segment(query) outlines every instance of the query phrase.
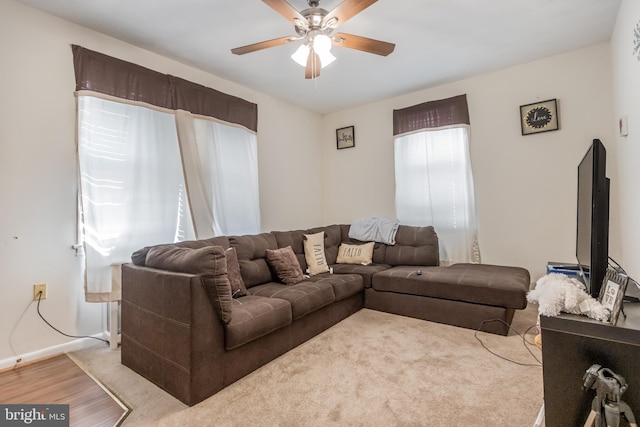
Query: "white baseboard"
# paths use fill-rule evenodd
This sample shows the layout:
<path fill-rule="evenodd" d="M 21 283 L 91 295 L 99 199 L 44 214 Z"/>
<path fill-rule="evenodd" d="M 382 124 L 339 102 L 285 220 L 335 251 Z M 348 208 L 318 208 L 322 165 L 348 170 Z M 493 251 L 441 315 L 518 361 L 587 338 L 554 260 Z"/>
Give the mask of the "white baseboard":
<path fill-rule="evenodd" d="M 0 371 L 10 368 L 16 367 L 27 363 L 69 352 L 76 351 L 95 346 L 104 344 L 97 340 L 89 338 L 81 338 L 61 344 L 45 348 L 10 358 L 0 360 Z M 105 339 L 105 333 L 101 333 L 92 336 L 98 338 Z"/>

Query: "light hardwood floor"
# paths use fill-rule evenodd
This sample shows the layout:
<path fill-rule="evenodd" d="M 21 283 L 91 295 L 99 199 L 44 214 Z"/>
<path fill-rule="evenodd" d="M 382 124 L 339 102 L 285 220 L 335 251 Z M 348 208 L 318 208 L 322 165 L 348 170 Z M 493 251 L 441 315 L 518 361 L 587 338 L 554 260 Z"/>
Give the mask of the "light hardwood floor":
<path fill-rule="evenodd" d="M 112 426 L 120 424 L 128 414 L 129 410 L 97 382 L 77 365 L 67 355 L 60 355 L 35 363 L 0 373 L 0 403 L 7 404 L 69 404 L 70 426 L 76 427 L 91 426 Z"/>

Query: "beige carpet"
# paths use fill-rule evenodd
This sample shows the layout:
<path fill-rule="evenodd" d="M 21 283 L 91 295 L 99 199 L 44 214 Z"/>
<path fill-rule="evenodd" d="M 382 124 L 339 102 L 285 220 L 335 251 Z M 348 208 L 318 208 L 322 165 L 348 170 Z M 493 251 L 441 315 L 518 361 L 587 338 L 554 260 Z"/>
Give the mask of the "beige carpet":
<path fill-rule="evenodd" d="M 487 351 L 474 336 L 475 331 L 364 309 L 342 322 L 195 406 L 188 407 L 120 364 L 120 352 L 101 347 L 75 352 L 71 356 L 116 393 L 132 410 L 124 426 L 430 426 L 532 426 L 543 400 L 542 369 L 538 366 L 522 366 L 505 360 Z M 503 357 L 525 364 L 537 364 L 520 337 L 513 332 L 507 337 L 483 333 L 476 334 L 490 350 Z M 530 305 L 527 310 L 517 312 L 512 326 L 521 333 L 536 323 L 537 307 Z M 526 336 L 527 341 L 533 342 L 535 331 L 533 327 Z M 540 351 L 532 345 L 526 345 L 540 359 Z"/>

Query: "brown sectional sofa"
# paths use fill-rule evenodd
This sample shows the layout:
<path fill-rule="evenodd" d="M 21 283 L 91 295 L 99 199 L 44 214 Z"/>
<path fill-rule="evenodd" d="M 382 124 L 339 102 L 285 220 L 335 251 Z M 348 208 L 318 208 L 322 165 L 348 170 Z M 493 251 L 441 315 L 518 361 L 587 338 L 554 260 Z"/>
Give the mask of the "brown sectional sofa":
<path fill-rule="evenodd" d="M 132 263 L 124 265 L 122 271 L 122 363 L 189 405 L 194 405 L 275 358 L 325 330 L 364 307 L 454 325 L 506 335 L 516 309 L 525 309 L 530 280 L 528 271 L 522 268 L 474 264 L 458 264 L 446 267 L 439 266 L 437 235 L 432 227 L 399 226 L 394 245 L 375 243 L 371 265 L 341 264 L 336 263 L 340 244 L 364 244 L 349 238 L 349 225 L 332 225 L 306 230 L 285 231 L 243 236 L 222 236 L 209 239 L 143 248 L 132 255 Z M 334 272 L 314 275 L 292 286 L 278 282 L 266 259 L 266 250 L 291 247 L 303 270 L 307 268 L 304 250 L 304 235 L 324 231 L 324 248 L 326 260 Z M 235 247 L 247 295 L 232 299 L 226 266 L 225 249 Z"/>

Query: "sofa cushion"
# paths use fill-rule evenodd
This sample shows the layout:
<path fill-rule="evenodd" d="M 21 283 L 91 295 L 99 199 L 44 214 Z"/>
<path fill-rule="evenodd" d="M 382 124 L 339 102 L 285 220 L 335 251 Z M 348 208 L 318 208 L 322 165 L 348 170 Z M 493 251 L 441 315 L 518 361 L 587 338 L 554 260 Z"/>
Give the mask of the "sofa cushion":
<path fill-rule="evenodd" d="M 348 244 L 344 243 L 340 245 L 338 255 L 336 260 L 338 264 L 353 264 L 368 265 L 372 263 L 372 257 L 375 243 L 373 242 L 358 245 Z"/>
<path fill-rule="evenodd" d="M 184 273 L 189 273 L 201 276 L 204 288 L 210 301 L 223 323 L 228 323 L 231 319 L 231 287 L 227 274 L 227 263 L 224 249 L 219 246 L 208 246 L 196 249 L 185 247 L 171 247 L 164 245 L 148 249 L 145 264 L 149 267 Z"/>
<path fill-rule="evenodd" d="M 293 285 L 285 285 L 273 282 L 260 285 L 251 288 L 249 292 L 253 295 L 287 300 L 291 305 L 293 321 L 298 319 L 335 301 L 335 296 L 331 284 L 322 282 L 316 283 L 306 280 Z"/>
<path fill-rule="evenodd" d="M 232 314 L 231 321 L 225 325 L 225 346 L 226 350 L 231 350 L 270 333 L 278 329 L 291 324 L 292 320 L 291 304 L 288 301 L 276 298 L 269 298 L 249 295 L 234 300 L 232 306 Z"/>
<path fill-rule="evenodd" d="M 231 247 L 225 250 L 225 254 L 227 263 L 227 272 L 230 284 L 231 285 L 232 297 L 235 298 L 241 297 L 247 295 L 247 291 L 243 280 L 241 276 L 237 255 L 235 248 Z"/>
<path fill-rule="evenodd" d="M 424 296 L 518 309 L 525 309 L 527 304 L 526 295 L 530 286 L 530 279 L 529 272 L 524 268 L 479 264 L 456 264 L 446 267 L 429 267 L 399 266 L 374 274 L 372 281 L 372 287 L 377 291 L 382 291 Z"/>
<path fill-rule="evenodd" d="M 312 276 L 305 282 L 322 283 L 328 283 L 332 286 L 335 297 L 335 301 L 340 301 L 363 291 L 364 287 L 364 281 L 362 276 L 358 274 L 336 274 L 325 273 L 313 276 Z"/>
<path fill-rule="evenodd" d="M 273 280 L 272 274 L 266 259 L 266 249 L 277 249 L 278 247 L 274 236 L 270 233 L 263 233 L 255 235 L 233 236 L 228 238 L 230 245 L 236 248 L 242 278 L 247 288 L 260 284 L 269 282 Z"/>
<path fill-rule="evenodd" d="M 266 249 L 266 255 L 267 261 L 280 281 L 281 282 L 288 285 L 294 284 L 304 280 L 303 272 L 297 259 L 291 247 L 288 246 L 284 248 L 274 249 Z"/>
<path fill-rule="evenodd" d="M 366 266 L 355 264 L 334 264 L 330 267 L 333 269 L 334 275 L 353 274 L 360 275 L 363 279 L 363 284 L 365 288 L 370 288 L 372 285 L 372 278 L 374 274 L 391 268 L 391 266 L 387 264 L 371 264 Z"/>
<path fill-rule="evenodd" d="M 435 266 L 439 265 L 439 252 L 438 239 L 433 226 L 421 227 L 399 225 L 396 235 L 396 245 L 387 245 L 385 256 L 385 263 L 393 266 L 404 265 L 427 266 Z"/>
<path fill-rule="evenodd" d="M 314 234 L 305 234 L 304 246 L 305 258 L 308 268 L 308 274 L 314 275 L 330 271 L 325 255 L 325 242 L 324 244 L 325 234 L 324 230 Z"/>

